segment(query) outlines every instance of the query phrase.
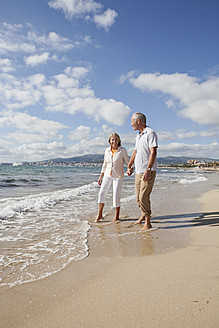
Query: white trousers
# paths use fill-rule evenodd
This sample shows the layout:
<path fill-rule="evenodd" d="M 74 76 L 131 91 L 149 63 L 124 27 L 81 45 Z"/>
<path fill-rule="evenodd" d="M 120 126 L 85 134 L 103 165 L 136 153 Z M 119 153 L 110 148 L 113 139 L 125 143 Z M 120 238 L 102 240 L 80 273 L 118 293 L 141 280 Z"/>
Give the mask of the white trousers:
<path fill-rule="evenodd" d="M 101 187 L 99 192 L 98 203 L 105 203 L 105 199 L 108 191 L 112 183 L 113 183 L 113 207 L 120 207 L 120 201 L 123 178 L 117 178 L 106 176 L 104 176 L 102 182 Z"/>

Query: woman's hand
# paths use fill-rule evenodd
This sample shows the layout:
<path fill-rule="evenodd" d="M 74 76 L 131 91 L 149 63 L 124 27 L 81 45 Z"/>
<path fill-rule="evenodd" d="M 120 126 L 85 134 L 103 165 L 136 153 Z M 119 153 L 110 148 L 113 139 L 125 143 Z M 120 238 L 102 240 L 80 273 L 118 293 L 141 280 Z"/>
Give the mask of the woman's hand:
<path fill-rule="evenodd" d="M 131 176 L 134 170 L 133 167 L 131 167 L 127 169 L 127 175 L 130 176 Z"/>
<path fill-rule="evenodd" d="M 101 185 L 102 181 L 102 180 L 104 173 L 101 173 L 98 180 L 98 184 Z"/>
<path fill-rule="evenodd" d="M 101 185 L 102 181 L 102 177 L 99 177 L 98 182 L 99 185 Z"/>

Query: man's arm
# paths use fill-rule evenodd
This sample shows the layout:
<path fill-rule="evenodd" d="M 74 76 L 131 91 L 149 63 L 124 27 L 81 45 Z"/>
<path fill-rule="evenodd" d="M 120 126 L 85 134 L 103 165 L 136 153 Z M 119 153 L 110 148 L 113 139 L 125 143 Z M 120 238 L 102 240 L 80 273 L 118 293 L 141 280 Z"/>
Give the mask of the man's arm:
<path fill-rule="evenodd" d="M 132 166 L 134 163 L 136 155 L 136 149 L 132 154 L 128 164 L 127 170 L 127 174 L 130 176 L 133 172 L 133 168 Z"/>
<path fill-rule="evenodd" d="M 148 168 L 151 169 L 152 169 L 153 166 L 155 162 L 157 154 L 157 147 L 153 147 L 151 148 L 150 149 L 150 155 L 148 163 Z M 145 181 L 149 180 L 151 172 L 150 170 L 146 169 L 146 170 L 143 175 L 143 181 Z"/>

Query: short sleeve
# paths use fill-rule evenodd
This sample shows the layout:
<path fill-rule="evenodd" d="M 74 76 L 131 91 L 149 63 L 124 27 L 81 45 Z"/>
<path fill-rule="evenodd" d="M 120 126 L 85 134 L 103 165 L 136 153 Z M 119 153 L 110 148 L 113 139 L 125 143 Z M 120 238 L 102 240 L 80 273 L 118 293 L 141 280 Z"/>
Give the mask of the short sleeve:
<path fill-rule="evenodd" d="M 158 138 L 156 133 L 154 132 L 152 132 L 149 137 L 148 142 L 149 148 L 156 147 L 158 147 Z"/>

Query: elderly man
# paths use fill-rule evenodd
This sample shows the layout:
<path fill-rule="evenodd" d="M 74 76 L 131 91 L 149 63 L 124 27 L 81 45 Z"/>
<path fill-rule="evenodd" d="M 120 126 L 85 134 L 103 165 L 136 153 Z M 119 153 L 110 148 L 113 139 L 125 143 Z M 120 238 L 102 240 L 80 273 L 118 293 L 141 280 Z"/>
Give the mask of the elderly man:
<path fill-rule="evenodd" d="M 150 195 L 154 184 L 156 173 L 156 162 L 158 143 L 158 139 L 156 133 L 150 127 L 146 126 L 146 118 L 144 114 L 140 113 L 134 113 L 131 119 L 131 125 L 135 131 L 138 129 L 139 133 L 136 138 L 135 149 L 130 159 L 128 166 L 128 175 L 132 175 L 133 171 L 132 165 L 135 164 L 135 184 L 137 200 L 138 205 L 141 211 L 141 217 L 134 224 L 138 224 L 145 220 L 145 225 L 141 230 L 143 231 L 151 229 L 152 227 L 150 219 L 151 217 L 151 212 Z"/>

